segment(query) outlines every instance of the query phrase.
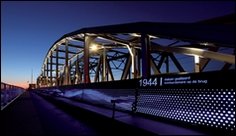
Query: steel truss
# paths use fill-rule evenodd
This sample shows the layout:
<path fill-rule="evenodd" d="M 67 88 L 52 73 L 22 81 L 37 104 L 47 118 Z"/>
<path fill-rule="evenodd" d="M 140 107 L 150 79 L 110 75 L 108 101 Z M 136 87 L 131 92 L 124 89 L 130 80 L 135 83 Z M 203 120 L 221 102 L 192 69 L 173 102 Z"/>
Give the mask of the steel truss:
<path fill-rule="evenodd" d="M 83 29 L 65 35 L 53 44 L 51 48 L 48 51 L 43 63 L 40 75 L 37 80 L 38 87 L 68 85 L 84 83 L 99 82 L 104 82 L 118 80 L 123 80 L 143 77 L 143 78 L 163 73 L 190 72 L 204 72 L 211 61 L 216 61 L 221 63 L 223 67 L 216 68 L 216 70 L 225 70 L 235 68 L 235 45 L 231 43 L 221 43 L 210 40 L 208 41 L 204 39 L 202 40 L 191 39 L 172 35 L 166 35 L 156 32 L 143 32 L 143 29 L 139 32 L 132 29 L 131 32 L 117 32 L 117 30 L 109 33 L 105 31 L 98 32 L 101 28 L 97 29 L 93 28 L 88 32 Z M 168 40 L 168 42 L 163 42 L 163 40 Z M 227 50 L 227 52 L 222 52 L 222 50 Z M 110 25 L 107 29 L 111 29 Z M 192 69 L 188 70 L 190 66 Z"/>

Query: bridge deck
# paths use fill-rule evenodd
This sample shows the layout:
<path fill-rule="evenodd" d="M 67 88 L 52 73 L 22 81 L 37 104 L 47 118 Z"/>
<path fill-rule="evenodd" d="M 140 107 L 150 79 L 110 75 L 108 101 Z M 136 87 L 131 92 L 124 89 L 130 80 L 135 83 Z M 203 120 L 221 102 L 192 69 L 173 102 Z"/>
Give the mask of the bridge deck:
<path fill-rule="evenodd" d="M 92 135 L 96 134 L 95 130 L 82 122 L 76 120 L 66 114 L 62 111 L 57 108 L 53 105 L 44 100 L 40 97 L 30 93 L 26 91 L 22 96 L 3 111 L 1 113 L 1 132 L 4 135 L 45 135 L 43 134 L 50 135 L 78 135 L 76 134 L 85 135 Z"/>
<path fill-rule="evenodd" d="M 34 93 L 26 92 L 21 96 L 14 102 L 1 112 L 1 135 L 103 135 L 120 134 L 118 135 L 127 134 L 139 134 L 150 135 L 154 134 L 163 135 L 202 135 L 203 133 L 171 124 L 156 121 L 148 119 L 143 117 L 130 115 L 130 114 L 117 111 L 113 121 L 112 117 L 112 110 L 82 103 L 63 98 L 47 99 L 45 96 L 46 100 L 39 96 Z"/>

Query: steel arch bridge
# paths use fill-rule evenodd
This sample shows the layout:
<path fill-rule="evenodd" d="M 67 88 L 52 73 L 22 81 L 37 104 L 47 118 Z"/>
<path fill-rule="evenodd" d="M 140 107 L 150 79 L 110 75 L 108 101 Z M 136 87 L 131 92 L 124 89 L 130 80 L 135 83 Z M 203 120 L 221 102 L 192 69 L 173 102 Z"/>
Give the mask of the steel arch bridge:
<path fill-rule="evenodd" d="M 165 73 L 200 72 L 212 70 L 222 70 L 235 69 L 235 26 L 232 24 L 218 24 L 196 23 L 163 23 L 140 22 L 136 23 L 132 23 L 106 26 L 86 28 L 81 29 L 64 35 L 54 43 L 48 51 L 44 59 L 40 75 L 37 79 L 37 83 L 38 87 L 47 87 L 54 86 L 71 85 L 83 83 L 100 82 L 119 80 L 123 80 L 144 77 L 142 78 Z"/>

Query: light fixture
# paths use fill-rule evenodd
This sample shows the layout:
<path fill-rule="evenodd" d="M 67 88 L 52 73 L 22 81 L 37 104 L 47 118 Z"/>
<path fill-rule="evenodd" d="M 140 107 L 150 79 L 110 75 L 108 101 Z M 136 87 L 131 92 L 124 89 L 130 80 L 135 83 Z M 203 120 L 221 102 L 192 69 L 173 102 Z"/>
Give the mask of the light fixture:
<path fill-rule="evenodd" d="M 90 46 L 91 51 L 97 51 L 98 50 L 98 46 L 96 44 L 92 43 Z"/>
<path fill-rule="evenodd" d="M 194 55 L 194 60 L 195 64 L 198 63 L 199 63 L 200 59 L 201 58 L 197 55 Z"/>
<path fill-rule="evenodd" d="M 214 46 L 214 44 L 212 43 L 206 42 L 203 42 L 199 43 L 200 45 L 207 46 Z"/>
<path fill-rule="evenodd" d="M 160 38 L 158 37 L 153 35 L 149 35 L 149 38 L 153 39 Z"/>
<path fill-rule="evenodd" d="M 131 36 L 137 37 L 141 37 L 142 36 L 136 33 L 130 33 Z"/>

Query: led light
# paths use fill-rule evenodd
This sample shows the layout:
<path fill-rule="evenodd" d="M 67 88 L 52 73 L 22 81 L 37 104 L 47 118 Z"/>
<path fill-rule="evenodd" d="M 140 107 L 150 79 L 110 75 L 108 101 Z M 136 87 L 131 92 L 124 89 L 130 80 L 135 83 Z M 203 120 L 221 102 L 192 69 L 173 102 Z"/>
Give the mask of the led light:
<path fill-rule="evenodd" d="M 92 52 L 93 51 L 97 51 L 98 50 L 98 46 L 95 44 L 91 44 L 90 48 Z"/>
<path fill-rule="evenodd" d="M 213 43 L 203 42 L 198 44 L 201 44 L 199 45 L 209 46 L 213 46 L 214 44 Z"/>
<path fill-rule="evenodd" d="M 235 119 L 234 117 L 235 113 L 233 105 L 235 103 L 234 94 L 235 96 L 234 90 L 230 89 L 226 89 L 218 88 L 219 89 L 206 88 L 204 92 L 203 89 L 175 89 L 157 89 L 141 90 L 144 91 L 140 93 L 140 102 L 138 106 L 142 104 L 143 107 L 148 106 L 146 107 L 151 107 L 151 111 L 147 109 L 140 110 L 137 108 L 137 112 L 143 112 L 143 113 L 166 118 L 187 122 L 195 123 L 200 125 L 218 128 L 228 129 L 235 130 L 234 126 L 231 125 L 235 123 Z M 170 91 L 174 95 L 169 95 Z M 161 110 L 152 110 L 156 108 Z M 227 92 L 231 90 L 231 93 Z M 147 95 L 149 97 L 143 97 Z"/>
<path fill-rule="evenodd" d="M 195 55 L 194 56 L 194 61 L 195 63 L 199 63 L 200 59 L 199 56 Z"/>
<path fill-rule="evenodd" d="M 136 37 L 140 37 L 142 36 L 136 33 L 132 33 L 129 35 Z"/>

